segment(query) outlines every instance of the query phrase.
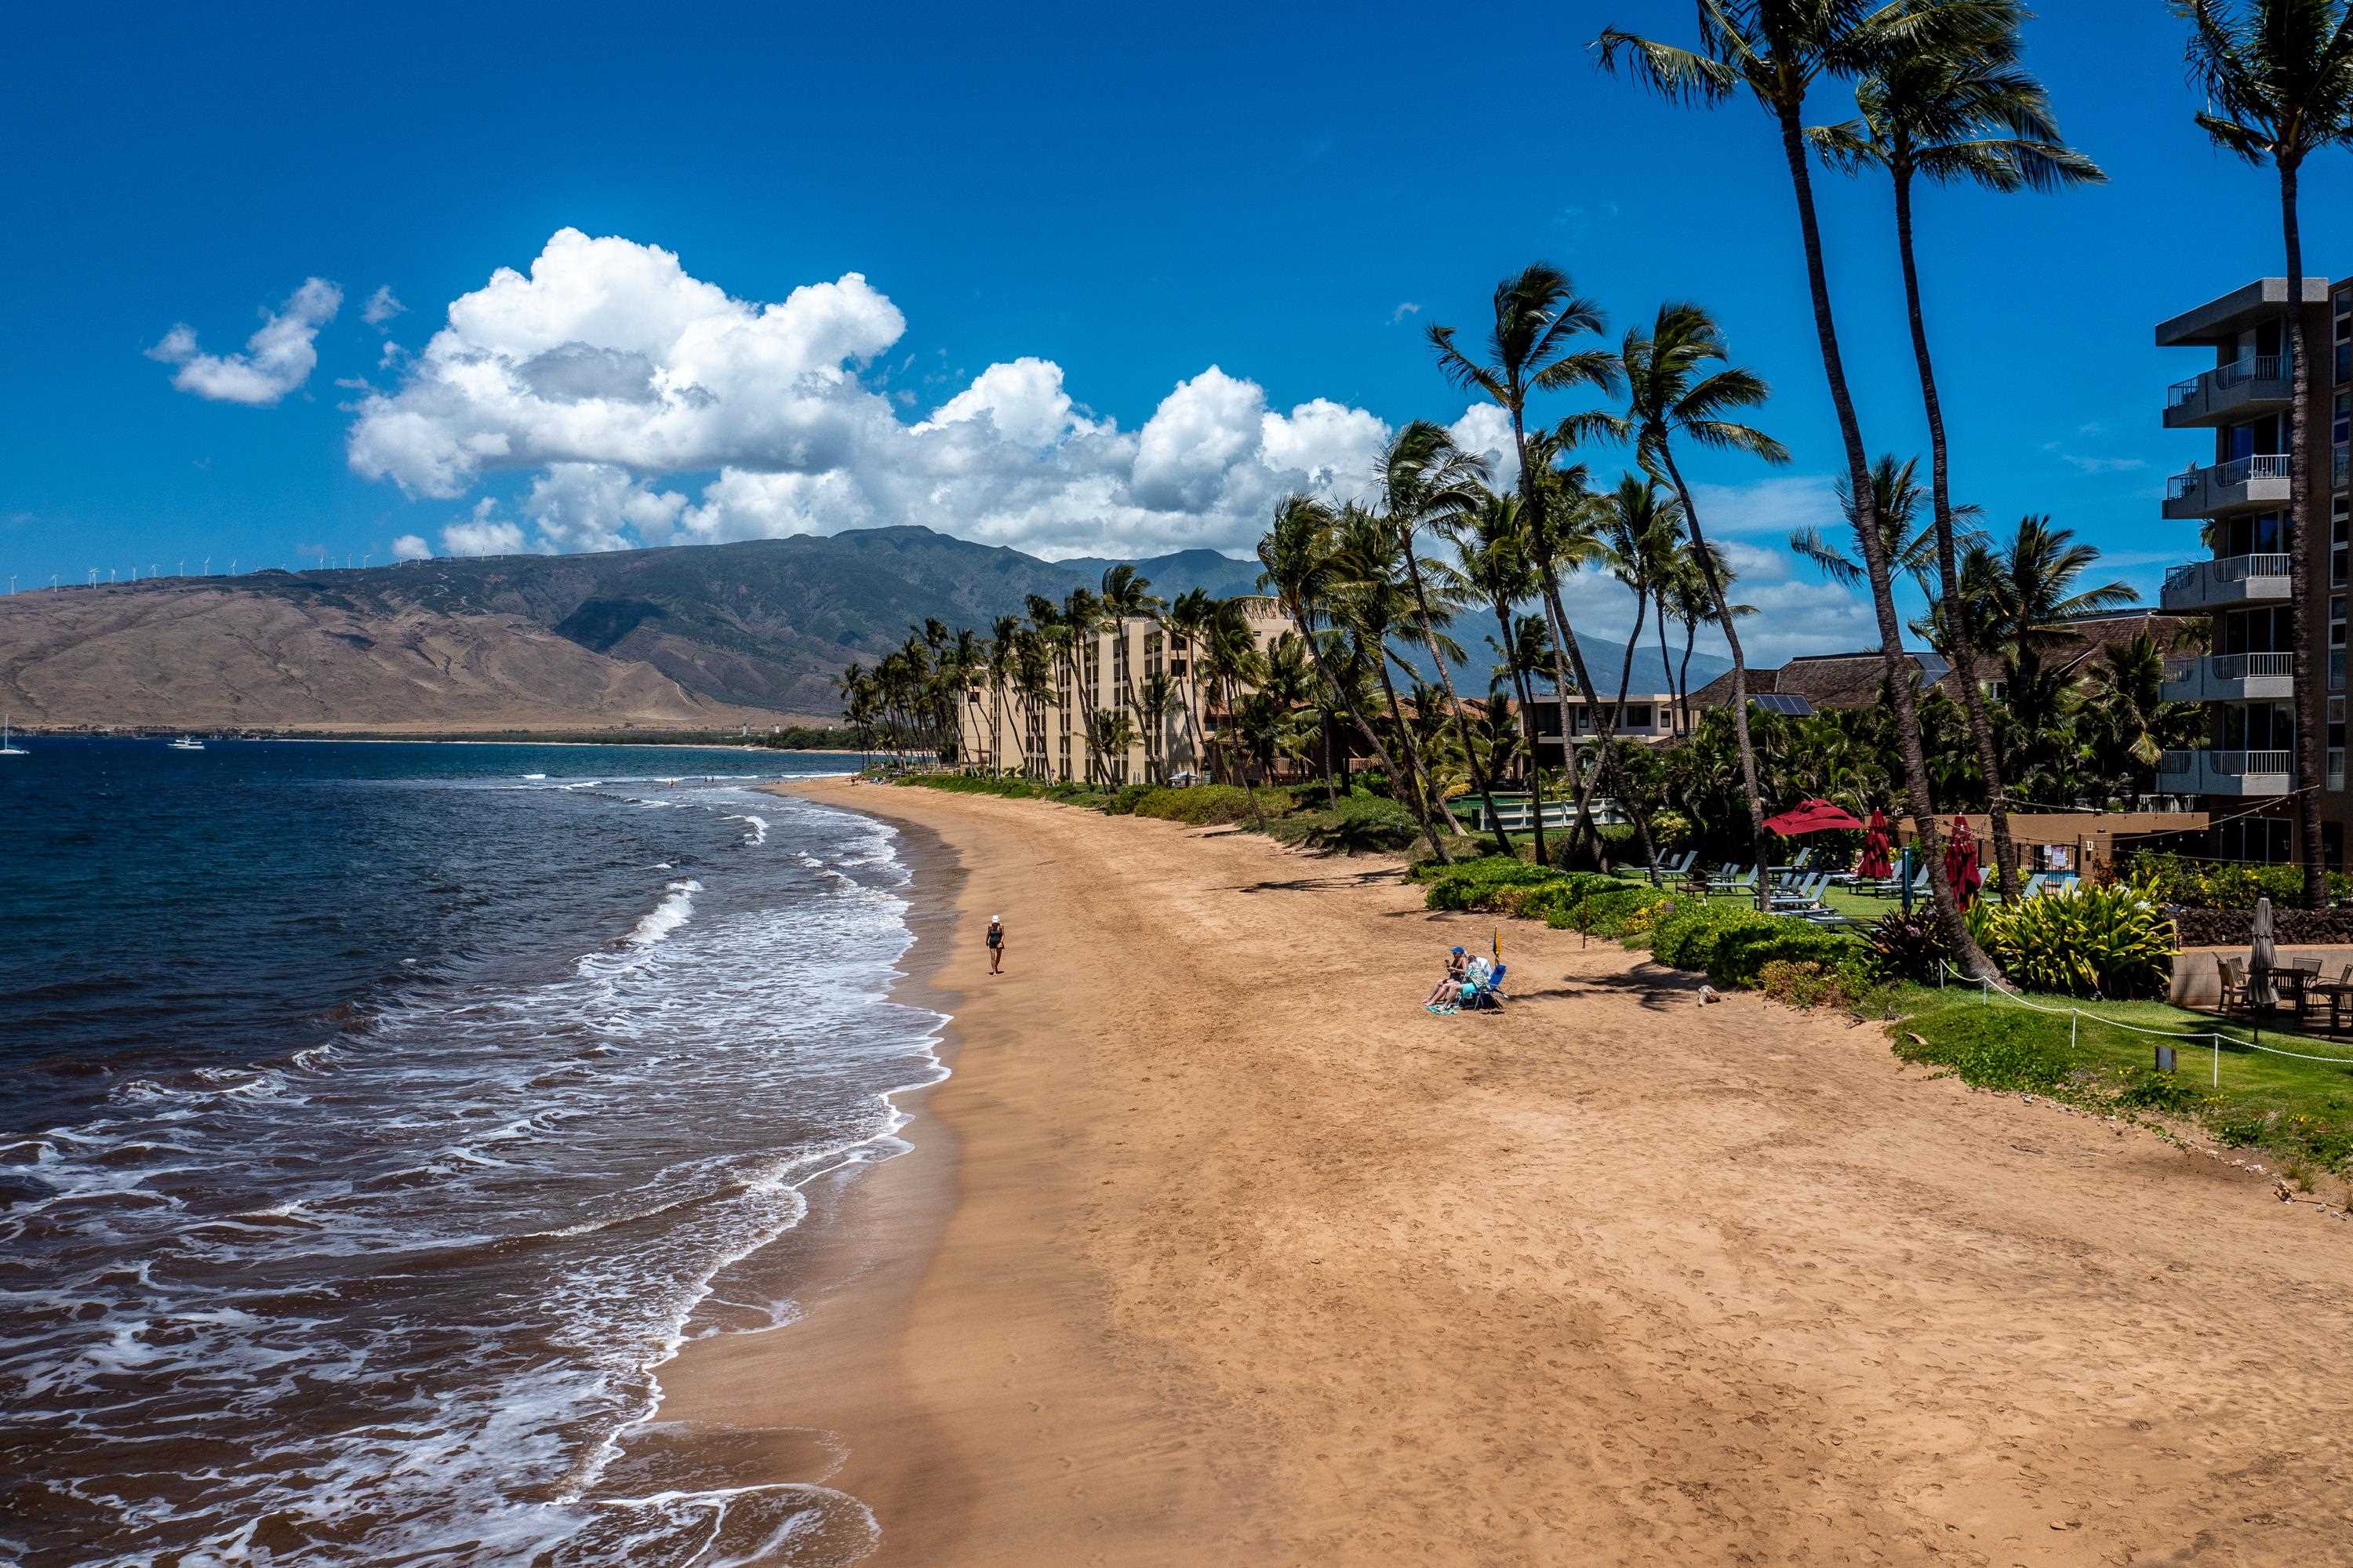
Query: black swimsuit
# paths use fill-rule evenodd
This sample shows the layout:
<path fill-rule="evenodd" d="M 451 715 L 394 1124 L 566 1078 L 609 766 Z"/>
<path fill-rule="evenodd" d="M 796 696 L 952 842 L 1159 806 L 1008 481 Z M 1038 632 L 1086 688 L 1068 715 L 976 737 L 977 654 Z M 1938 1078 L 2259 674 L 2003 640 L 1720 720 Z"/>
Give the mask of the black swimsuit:
<path fill-rule="evenodd" d="M 987 946 L 992 948 L 997 948 L 1002 945 L 1002 931 L 1000 927 L 993 927 L 989 930 L 987 937 Z"/>

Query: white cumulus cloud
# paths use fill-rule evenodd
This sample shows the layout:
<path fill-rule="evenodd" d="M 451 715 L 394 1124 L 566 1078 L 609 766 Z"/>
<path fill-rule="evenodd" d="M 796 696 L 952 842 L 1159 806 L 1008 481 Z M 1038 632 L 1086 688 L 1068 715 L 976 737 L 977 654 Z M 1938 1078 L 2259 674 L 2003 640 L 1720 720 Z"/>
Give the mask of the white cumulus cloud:
<path fill-rule="evenodd" d="M 342 291 L 334 283 L 314 277 L 306 280 L 277 311 L 262 310 L 263 325 L 249 337 L 243 352 L 219 355 L 201 352 L 194 328 L 178 323 L 147 353 L 149 357 L 178 367 L 172 382 L 176 388 L 212 400 L 259 406 L 273 405 L 305 382 L 317 364 L 315 339 L 321 328 L 333 318 L 342 304 Z"/>
<path fill-rule="evenodd" d="M 561 229 L 523 272 L 503 268 L 448 307 L 445 323 L 416 355 L 398 356 L 396 384 L 357 403 L 346 454 L 353 471 L 420 497 L 459 498 L 498 471 L 538 471 L 516 523 L 482 513 L 450 526 L 470 545 L 495 543 L 555 550 L 747 538 L 906 523 L 1049 555 L 1250 547 L 1277 497 L 1294 488 L 1361 495 L 1388 427 L 1370 412 L 1319 398 L 1276 409 L 1257 383 L 1213 366 L 1176 384 L 1138 429 L 1091 416 L 1052 361 L 1029 355 L 988 366 L 920 418 L 869 368 L 902 338 L 907 323 L 894 304 L 858 272 L 792 289 L 779 303 L 744 300 L 691 274 L 677 255 L 655 246 Z"/>
<path fill-rule="evenodd" d="M 524 534 L 518 524 L 496 517 L 493 499 L 484 497 L 466 518 L 449 524 L 441 534 L 444 552 L 453 556 L 470 557 L 519 554 L 525 550 Z"/>
<path fill-rule="evenodd" d="M 391 552 L 396 561 L 412 561 L 430 558 L 432 552 L 427 541 L 419 535 L 411 534 L 398 536 L 392 542 Z"/>
<path fill-rule="evenodd" d="M 406 312 L 406 306 L 396 296 L 388 284 L 379 285 L 363 305 L 362 317 L 368 325 L 379 327 Z"/>

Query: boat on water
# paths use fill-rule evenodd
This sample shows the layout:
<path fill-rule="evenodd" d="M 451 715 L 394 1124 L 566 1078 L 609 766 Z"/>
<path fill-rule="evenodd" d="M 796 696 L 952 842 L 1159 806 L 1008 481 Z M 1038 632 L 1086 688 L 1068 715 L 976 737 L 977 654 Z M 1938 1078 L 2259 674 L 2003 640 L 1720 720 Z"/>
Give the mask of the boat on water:
<path fill-rule="evenodd" d="M 170 749 L 187 751 L 200 751 L 206 748 L 205 742 L 193 735 L 185 734 L 167 744 Z"/>
<path fill-rule="evenodd" d="M 11 739 L 8 718 L 0 715 L 0 757 L 21 757 L 29 755 L 25 749 L 15 746 Z"/>

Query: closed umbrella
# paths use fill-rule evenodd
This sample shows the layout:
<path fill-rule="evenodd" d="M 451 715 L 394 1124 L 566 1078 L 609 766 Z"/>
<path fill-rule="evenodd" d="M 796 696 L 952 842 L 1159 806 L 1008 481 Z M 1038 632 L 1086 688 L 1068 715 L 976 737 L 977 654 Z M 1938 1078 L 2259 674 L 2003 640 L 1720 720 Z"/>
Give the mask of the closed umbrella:
<path fill-rule="evenodd" d="M 1888 825 L 1883 810 L 1874 807 L 1869 821 L 1862 858 L 1857 869 L 1859 877 L 1873 881 L 1883 881 L 1894 874 L 1889 854 Z"/>
<path fill-rule="evenodd" d="M 1945 873 L 1957 905 L 1965 911 L 1972 905 L 1982 879 L 1978 864 L 1978 848 L 1966 816 L 1957 814 L 1947 843 L 1945 858 Z"/>
<path fill-rule="evenodd" d="M 2275 1004 L 2276 995 L 2271 978 L 2276 965 L 2274 912 L 2268 896 L 2260 896 L 2255 906 L 2251 925 L 2251 947 L 2248 980 L 2248 999 L 2250 1005 L 2269 1008 Z"/>

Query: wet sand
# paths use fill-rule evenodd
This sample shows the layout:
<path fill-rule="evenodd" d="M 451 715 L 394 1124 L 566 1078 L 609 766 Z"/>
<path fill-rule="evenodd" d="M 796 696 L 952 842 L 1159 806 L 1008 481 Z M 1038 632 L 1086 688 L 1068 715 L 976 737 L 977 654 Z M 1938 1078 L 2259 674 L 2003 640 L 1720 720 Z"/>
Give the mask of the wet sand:
<path fill-rule="evenodd" d="M 770 1478 L 823 1480 L 872 1507 L 884 1564 L 1284 1563 L 2351 1563 L 2353 1226 L 2150 1136 L 1902 1068 L 1880 1032 L 1739 996 L 1703 1009 L 1691 980 L 1609 945 L 1514 923 L 1502 932 L 1519 1000 L 1504 1018 L 1433 1018 L 1418 1008 L 1446 945 L 1490 939 L 1484 917 L 1434 915 L 1382 863 L 1294 856 L 1254 837 L 1018 802 L 827 782 L 789 789 L 901 823 L 918 879 L 911 999 L 955 1013 L 951 1080 L 910 1100 L 912 1151 L 831 1193 L 776 1267 L 804 1281 L 805 1319 L 786 1330 L 698 1340 L 664 1372 L 666 1422 Z M 989 979 L 979 934 L 993 911 L 1011 933 L 1006 976 Z"/>

